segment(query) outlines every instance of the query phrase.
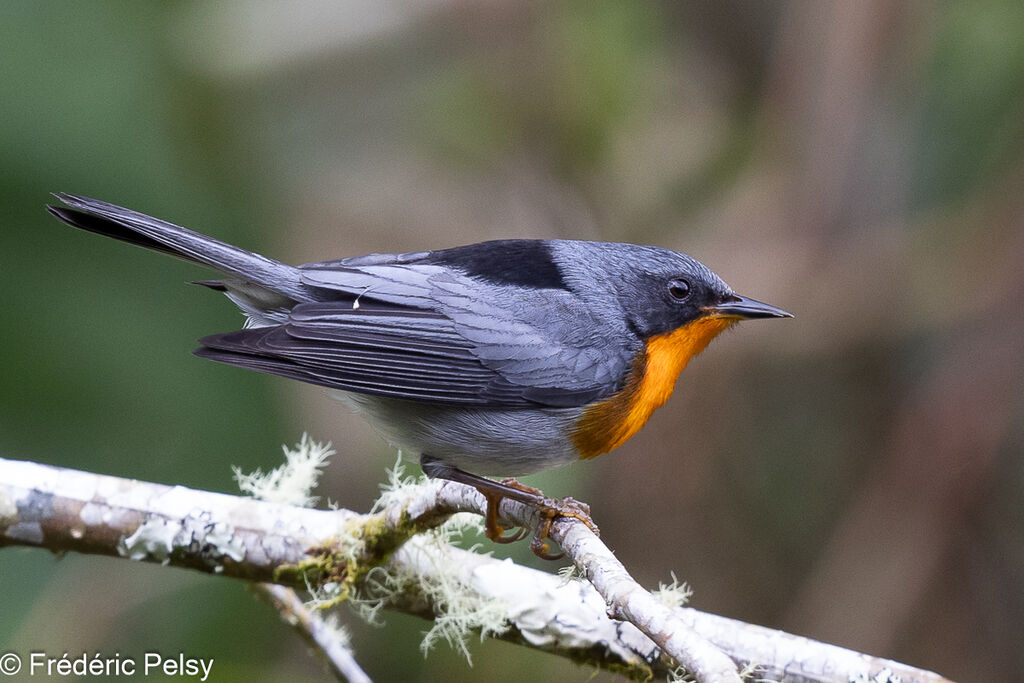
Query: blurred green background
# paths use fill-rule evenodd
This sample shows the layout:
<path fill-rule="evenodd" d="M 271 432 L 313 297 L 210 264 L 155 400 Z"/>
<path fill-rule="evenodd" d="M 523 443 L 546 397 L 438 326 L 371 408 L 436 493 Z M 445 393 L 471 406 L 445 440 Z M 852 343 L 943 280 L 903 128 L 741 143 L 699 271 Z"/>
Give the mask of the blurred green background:
<path fill-rule="evenodd" d="M 792 310 L 796 320 L 746 325 L 719 340 L 685 372 L 674 397 L 636 438 L 613 454 L 528 480 L 550 493 L 589 500 L 608 544 L 647 586 L 676 574 L 694 587 L 694 606 L 931 668 L 960 681 L 1013 681 L 1024 667 L 1024 164 L 1024 4 L 1012 0 L 883 2 L 459 2 L 362 2 L 3 3 L 0 7 L 0 281 L 3 287 L 0 455 L 161 482 L 234 492 L 230 466 L 271 468 L 304 430 L 339 449 L 319 493 L 349 508 L 367 509 L 394 455 L 368 428 L 317 389 L 198 360 L 189 354 L 199 336 L 236 328 L 242 319 L 228 301 L 184 282 L 206 276 L 199 268 L 63 227 L 42 210 L 52 190 L 79 193 L 120 203 L 293 263 L 369 252 L 418 250 L 502 237 L 566 237 L 651 243 L 688 252 L 708 263 L 738 291 Z M 148 650 L 215 658 L 215 679 L 317 680 L 324 670 L 272 611 L 238 582 L 109 559 L 7 549 L 0 552 L 0 650 L 139 653 Z M 589 680 L 590 670 L 502 643 L 473 644 L 474 669 L 443 647 L 424 659 L 417 648 L 424 621 L 392 614 L 383 628 L 364 626 L 343 609 L 360 662 L 379 680 Z M 526 550 L 485 547 L 532 563 Z"/>

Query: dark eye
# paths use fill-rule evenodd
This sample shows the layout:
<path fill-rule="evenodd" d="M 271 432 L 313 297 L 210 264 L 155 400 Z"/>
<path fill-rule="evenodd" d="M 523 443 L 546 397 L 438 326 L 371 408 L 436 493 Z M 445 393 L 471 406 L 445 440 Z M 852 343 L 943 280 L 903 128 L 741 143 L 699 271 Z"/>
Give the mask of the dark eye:
<path fill-rule="evenodd" d="M 669 282 L 668 290 L 670 295 L 675 299 L 679 301 L 685 300 L 690 295 L 690 285 L 687 281 L 680 279 L 674 279 Z"/>

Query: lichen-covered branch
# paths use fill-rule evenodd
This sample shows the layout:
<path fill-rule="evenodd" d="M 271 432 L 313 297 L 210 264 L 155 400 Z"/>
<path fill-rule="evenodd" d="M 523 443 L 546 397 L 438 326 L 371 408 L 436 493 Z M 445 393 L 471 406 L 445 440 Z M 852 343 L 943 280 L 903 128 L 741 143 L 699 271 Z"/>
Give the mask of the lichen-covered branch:
<path fill-rule="evenodd" d="M 325 511 L 87 473 L 28 462 L 0 459 L 0 546 L 19 545 L 116 556 L 197 569 L 253 581 L 272 582 L 298 589 L 331 587 L 328 597 L 349 598 L 366 609 L 396 609 L 433 618 L 438 625 L 470 626 L 491 635 L 617 671 L 631 678 L 664 677 L 680 661 L 701 681 L 726 680 L 735 675 L 735 664 L 721 665 L 714 652 L 725 651 L 734 663 L 757 666 L 755 677 L 769 680 L 844 681 L 944 681 L 937 675 L 813 641 L 683 608 L 672 609 L 635 584 L 608 549 L 582 523 L 560 518 L 550 533 L 593 584 L 574 581 L 455 548 L 435 531 L 456 511 L 483 512 L 485 501 L 475 490 L 447 481 L 395 488 L 382 498 L 378 512 Z M 504 501 L 498 511 L 508 524 L 532 524 L 532 511 L 514 502 Z M 662 656 L 666 647 L 674 662 Z"/>
<path fill-rule="evenodd" d="M 633 579 L 607 546 L 584 524 L 566 524 L 566 518 L 559 518 L 552 527 L 551 534 L 604 599 L 613 618 L 634 624 L 685 669 L 698 675 L 700 681 L 728 683 L 741 681 L 734 662 L 687 624 L 676 611 L 656 598 Z"/>
<path fill-rule="evenodd" d="M 378 513 L 360 514 L 345 510 L 317 510 L 241 497 L 101 475 L 23 461 L 0 459 L 0 547 L 17 545 L 112 556 L 182 567 L 254 581 L 276 583 L 300 590 L 332 586 L 340 596 L 383 601 L 381 574 L 420 578 L 420 586 L 405 584 L 403 596 L 388 593 L 386 606 L 433 618 L 449 614 L 422 586 L 430 583 L 471 581 L 465 570 L 478 560 L 485 565 L 479 576 L 488 577 L 488 568 L 504 563 L 453 548 L 446 549 L 458 555 L 454 561 L 440 561 L 426 542 L 402 546 L 411 537 L 441 525 L 456 511 L 482 509 L 477 492 L 458 485 L 432 482 L 386 504 Z M 477 602 L 509 605 L 499 637 L 643 678 L 652 670 L 645 657 L 658 657 L 649 641 L 638 639 L 648 650 L 642 655 L 632 649 L 637 643 L 616 637 L 619 626 L 605 617 L 601 601 L 592 616 L 602 622 L 600 630 L 568 623 L 537 623 L 538 613 L 530 609 L 530 582 L 504 587 L 523 596 L 508 600 L 479 592 Z M 588 641 L 588 630 L 602 639 Z"/>
<path fill-rule="evenodd" d="M 280 568 L 308 561 L 310 548 L 335 537 L 349 524 L 358 525 L 359 515 L 352 512 L 312 510 L 240 497 L 95 474 L 23 461 L 0 460 L 0 545 L 36 546 L 54 551 L 70 551 L 121 557 L 195 569 L 255 581 L 273 581 Z M 297 576 L 292 587 L 305 587 Z"/>

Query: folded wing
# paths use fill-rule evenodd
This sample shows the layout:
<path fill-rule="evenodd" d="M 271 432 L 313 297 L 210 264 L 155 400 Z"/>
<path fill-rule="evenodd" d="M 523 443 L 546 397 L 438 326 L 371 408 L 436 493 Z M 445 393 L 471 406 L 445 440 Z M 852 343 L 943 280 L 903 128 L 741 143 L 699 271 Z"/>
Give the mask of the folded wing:
<path fill-rule="evenodd" d="M 205 337 L 196 354 L 216 361 L 333 388 L 384 397 L 457 405 L 489 407 L 564 407 L 582 405 L 615 389 L 604 385 L 576 386 L 569 380 L 565 387 L 553 386 L 551 382 L 531 383 L 529 372 L 512 377 L 490 366 L 478 354 L 477 344 L 460 332 L 458 323 L 435 311 L 373 301 L 354 307 L 350 301 L 300 304 L 293 308 L 286 323 Z M 539 366 L 538 373 L 546 378 L 552 373 Z"/>

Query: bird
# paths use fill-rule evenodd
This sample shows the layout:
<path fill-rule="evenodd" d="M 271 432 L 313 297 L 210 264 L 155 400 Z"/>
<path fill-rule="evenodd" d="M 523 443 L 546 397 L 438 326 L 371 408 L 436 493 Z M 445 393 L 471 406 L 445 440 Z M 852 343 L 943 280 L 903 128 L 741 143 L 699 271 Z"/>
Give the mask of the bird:
<path fill-rule="evenodd" d="M 497 543 L 521 540 L 527 530 L 507 535 L 498 522 L 497 505 L 506 497 L 528 504 L 541 514 L 531 547 L 539 557 L 553 559 L 547 539 L 553 518 L 576 517 L 598 532 L 586 505 L 572 498 L 552 499 L 512 478 L 593 458 L 619 447 L 641 429 L 655 410 L 668 400 L 683 369 L 712 339 L 741 320 L 793 317 L 780 308 L 736 294 L 716 273 L 689 255 L 659 247 L 612 242 L 553 239 L 505 239 L 427 251 L 362 255 L 291 266 L 154 217 L 96 199 L 55 192 L 61 205 L 46 206 L 52 215 L 71 226 L 184 259 L 219 272 L 221 278 L 194 282 L 226 295 L 247 317 L 243 329 L 202 337 L 195 355 L 218 362 L 327 387 L 333 396 L 363 416 L 387 440 L 408 457 L 417 457 L 425 475 L 469 484 L 486 497 L 485 534 Z"/>

